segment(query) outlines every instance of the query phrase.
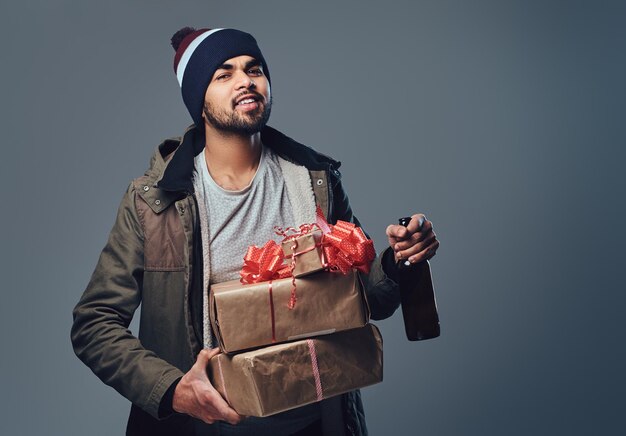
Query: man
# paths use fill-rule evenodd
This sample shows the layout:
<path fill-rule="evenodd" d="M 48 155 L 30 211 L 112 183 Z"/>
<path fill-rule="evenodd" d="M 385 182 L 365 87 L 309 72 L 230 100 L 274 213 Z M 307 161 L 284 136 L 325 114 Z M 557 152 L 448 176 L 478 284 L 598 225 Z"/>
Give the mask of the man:
<path fill-rule="evenodd" d="M 291 434 L 367 434 L 359 391 L 356 391 L 266 418 L 244 418 L 238 415 L 212 386 L 206 374 L 207 361 L 218 352 L 208 320 L 207 303 L 209 284 L 237 278 L 246 247 L 273 239 L 273 226 L 292 226 L 315 221 L 316 208 L 320 208 L 331 224 L 340 219 L 357 223 L 340 181 L 339 162 L 318 153 L 266 125 L 270 115 L 272 101 L 269 68 L 253 36 L 235 29 L 182 29 L 175 34 L 171 41 L 176 51 L 174 66 L 186 106 L 194 122 L 181 138 L 166 140 L 159 146 L 145 175 L 133 181 L 124 196 L 113 228 L 89 284 L 73 313 L 72 340 L 76 354 L 98 377 L 133 402 L 127 428 L 128 435 Z M 370 274 L 363 276 L 373 319 L 388 318 L 399 306 L 399 292 L 395 277 L 396 259 L 408 259 L 416 264 L 432 257 L 439 245 L 429 220 L 416 213 L 407 227 L 391 225 L 386 229 L 390 247 L 374 261 Z M 141 302 L 140 334 L 136 338 L 126 329 Z"/>

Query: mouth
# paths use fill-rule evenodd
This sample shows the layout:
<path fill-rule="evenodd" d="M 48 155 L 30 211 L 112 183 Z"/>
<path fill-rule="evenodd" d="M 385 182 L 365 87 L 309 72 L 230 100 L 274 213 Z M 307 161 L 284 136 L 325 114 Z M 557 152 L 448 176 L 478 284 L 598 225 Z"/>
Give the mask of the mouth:
<path fill-rule="evenodd" d="M 235 105 L 236 109 L 244 111 L 249 111 L 257 109 L 260 105 L 261 97 L 253 94 L 248 94 L 243 96 L 238 99 Z"/>

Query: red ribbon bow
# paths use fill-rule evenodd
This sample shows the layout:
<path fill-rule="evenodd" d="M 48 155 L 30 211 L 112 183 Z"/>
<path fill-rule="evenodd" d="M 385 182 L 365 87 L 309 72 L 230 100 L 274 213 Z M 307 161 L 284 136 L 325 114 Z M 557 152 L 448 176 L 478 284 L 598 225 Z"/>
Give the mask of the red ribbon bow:
<path fill-rule="evenodd" d="M 284 253 L 281 247 L 273 240 L 269 240 L 263 247 L 253 246 L 249 246 L 246 254 L 244 257 L 244 264 L 240 273 L 241 277 L 240 281 L 244 284 L 248 284 L 288 277 L 291 276 L 291 265 L 283 265 L 284 257 Z"/>
<path fill-rule="evenodd" d="M 275 342 L 274 321 L 274 315 L 272 289 L 272 280 L 293 276 L 293 264 L 283 264 L 284 258 L 284 253 L 281 247 L 273 240 L 269 240 L 263 247 L 249 246 L 246 254 L 244 257 L 244 264 L 240 273 L 241 277 L 240 282 L 243 284 L 248 284 L 268 281 L 268 289 L 270 297 L 270 305 L 272 324 L 272 342 Z M 296 287 L 295 279 L 293 277 L 291 297 L 288 306 L 289 310 L 295 308 L 296 297 L 295 293 Z"/>
<path fill-rule="evenodd" d="M 325 258 L 327 263 L 332 271 L 339 271 L 343 274 L 347 274 L 352 267 L 365 273 L 369 273 L 371 264 L 376 255 L 372 240 L 368 239 L 361 228 L 350 222 L 339 220 L 336 225 L 330 227 L 331 231 L 323 236 L 322 244 Z"/>

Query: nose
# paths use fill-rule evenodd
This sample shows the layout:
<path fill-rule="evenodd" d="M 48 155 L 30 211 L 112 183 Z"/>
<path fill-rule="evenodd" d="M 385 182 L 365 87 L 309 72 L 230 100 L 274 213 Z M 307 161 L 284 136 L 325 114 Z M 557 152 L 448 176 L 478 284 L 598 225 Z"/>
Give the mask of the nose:
<path fill-rule="evenodd" d="M 242 72 L 240 72 L 237 84 L 237 89 L 251 89 L 255 87 L 256 85 L 252 78 L 250 77 L 246 74 Z"/>

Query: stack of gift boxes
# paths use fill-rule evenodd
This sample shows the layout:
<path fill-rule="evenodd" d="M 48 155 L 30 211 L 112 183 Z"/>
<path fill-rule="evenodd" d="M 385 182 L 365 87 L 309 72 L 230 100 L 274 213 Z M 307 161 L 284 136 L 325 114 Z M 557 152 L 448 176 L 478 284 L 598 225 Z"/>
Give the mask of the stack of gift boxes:
<path fill-rule="evenodd" d="M 283 237 L 282 245 L 270 240 L 262 247 L 250 247 L 244 259 L 241 279 L 212 285 L 210 291 L 210 320 L 222 352 L 211 359 L 207 369 L 213 385 L 239 414 L 249 416 L 267 416 L 380 382 L 382 378 L 382 339 L 376 327 L 368 323 L 370 314 L 358 270 L 367 272 L 375 254 L 372 243 L 355 224 L 339 221 L 335 226 L 321 225 L 303 225 L 298 229 L 278 230 Z"/>

